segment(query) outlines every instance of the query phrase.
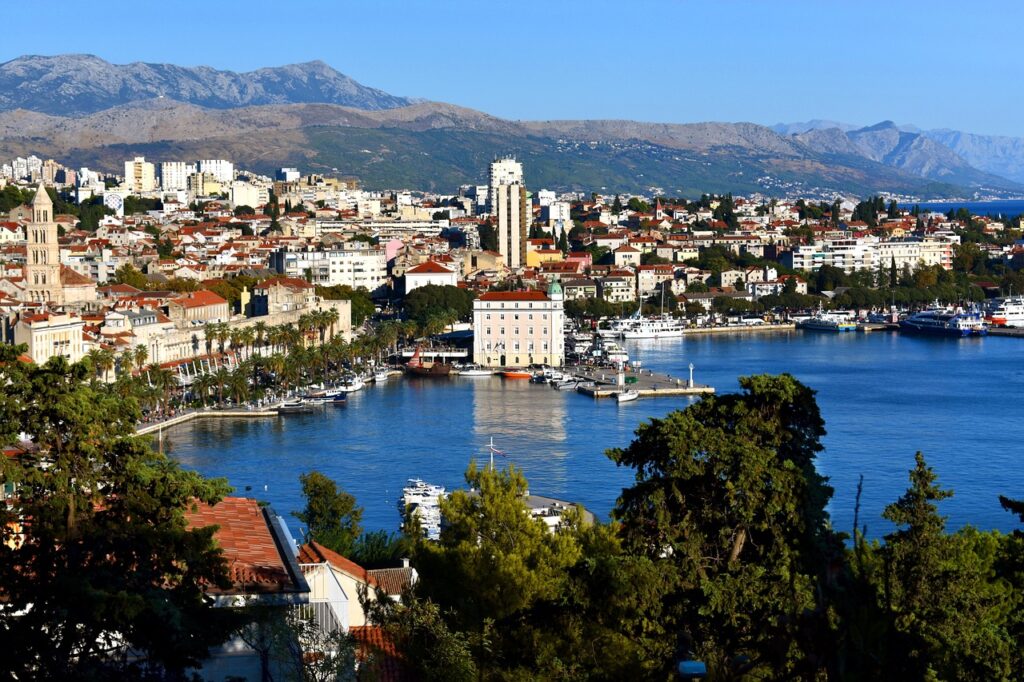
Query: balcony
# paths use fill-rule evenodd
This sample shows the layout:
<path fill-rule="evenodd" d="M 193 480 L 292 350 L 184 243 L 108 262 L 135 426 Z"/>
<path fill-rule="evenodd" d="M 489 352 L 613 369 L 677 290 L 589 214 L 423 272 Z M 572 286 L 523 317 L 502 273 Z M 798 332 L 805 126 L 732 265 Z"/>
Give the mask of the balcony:
<path fill-rule="evenodd" d="M 324 634 L 333 633 L 339 630 L 347 632 L 349 628 L 348 615 L 349 597 L 344 591 L 327 562 L 318 564 L 298 564 L 310 588 L 309 603 L 291 606 L 291 615 L 296 618 L 311 622 Z"/>

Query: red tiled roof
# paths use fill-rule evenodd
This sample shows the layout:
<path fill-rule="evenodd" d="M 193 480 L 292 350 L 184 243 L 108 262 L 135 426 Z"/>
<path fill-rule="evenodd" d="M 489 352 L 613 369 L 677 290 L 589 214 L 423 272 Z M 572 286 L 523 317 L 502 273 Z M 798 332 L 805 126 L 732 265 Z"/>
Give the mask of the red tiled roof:
<path fill-rule="evenodd" d="M 214 292 L 206 290 L 200 290 L 190 293 L 184 296 L 172 299 L 169 303 L 181 305 L 186 308 L 194 308 L 204 306 L 224 304 L 228 302 Z"/>
<path fill-rule="evenodd" d="M 285 277 L 271 277 L 257 284 L 257 288 L 268 288 L 272 286 L 283 286 L 294 289 L 310 289 L 315 287 L 305 280 L 299 278 Z"/>
<path fill-rule="evenodd" d="M 378 680 L 382 682 L 399 682 L 415 679 L 404 668 L 401 654 L 397 650 L 394 643 L 383 628 L 375 626 L 353 626 L 348 630 L 359 646 L 357 657 L 360 661 L 360 680 L 364 678 Z"/>
<path fill-rule="evenodd" d="M 298 588 L 276 543 L 263 510 L 255 500 L 247 498 L 226 497 L 215 505 L 198 504 L 196 510 L 187 512 L 187 519 L 191 529 L 215 525 L 219 527 L 214 536 L 228 563 L 234 591 L 246 593 L 260 593 L 294 591 Z M 220 590 L 210 589 L 214 594 Z"/>
<path fill-rule="evenodd" d="M 406 274 L 452 274 L 453 271 L 442 265 L 433 261 L 427 261 L 416 266 L 406 271 Z"/>
<path fill-rule="evenodd" d="M 549 301 L 548 297 L 545 293 L 540 291 L 531 290 L 529 291 L 515 291 L 489 292 L 485 293 L 480 296 L 480 301 Z"/>
<path fill-rule="evenodd" d="M 376 581 L 376 583 L 384 592 L 390 596 L 401 595 L 405 589 L 413 584 L 413 569 L 410 567 L 403 567 L 399 568 L 394 568 L 374 569 L 367 571 L 370 578 Z"/>
<path fill-rule="evenodd" d="M 377 586 L 377 581 L 368 571 L 349 559 L 313 541 L 300 546 L 298 558 L 299 563 L 321 563 L 326 562 L 345 573 L 365 583 Z"/>

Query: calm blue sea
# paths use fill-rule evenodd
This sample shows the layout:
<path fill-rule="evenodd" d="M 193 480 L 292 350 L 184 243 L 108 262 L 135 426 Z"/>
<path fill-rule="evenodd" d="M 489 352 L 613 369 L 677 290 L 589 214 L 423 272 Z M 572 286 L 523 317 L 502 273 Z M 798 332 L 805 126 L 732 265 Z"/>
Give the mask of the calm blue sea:
<path fill-rule="evenodd" d="M 923 202 L 918 204 L 922 209 L 946 213 L 951 209 L 967 208 L 972 214 L 977 215 L 999 216 L 1012 217 L 1024 214 L 1024 200 L 1000 200 L 996 201 L 958 202 Z M 901 205 L 906 209 L 913 208 L 914 203 Z"/>
<path fill-rule="evenodd" d="M 873 537 L 889 532 L 880 511 L 905 490 L 915 451 L 922 450 L 944 486 L 955 489 L 955 496 L 940 506 L 953 528 L 966 524 L 1009 531 L 1015 519 L 998 506 L 997 494 L 1024 497 L 1024 362 L 1024 340 L 994 337 L 964 340 L 919 338 L 886 332 L 842 335 L 789 332 L 633 342 L 627 346 L 648 367 L 684 377 L 690 361 L 696 366 L 695 379 L 725 392 L 738 390 L 737 376 L 765 372 L 789 372 L 816 390 L 828 431 L 819 465 L 836 489 L 830 509 L 835 527 L 851 529 L 858 478 L 864 476 L 861 521 Z M 365 507 L 364 526 L 394 530 L 400 521 L 395 502 L 407 477 L 418 477 L 454 488 L 462 484 L 462 473 L 472 457 L 482 461 L 489 438 L 528 476 L 532 492 L 578 501 L 600 515 L 607 516 L 622 488 L 630 484 L 632 471 L 617 468 L 603 453 L 606 448 L 627 445 L 639 422 L 687 406 L 688 398 L 641 400 L 622 405 L 499 378 L 445 380 L 399 379 L 352 394 L 348 408 L 326 407 L 315 415 L 264 419 L 203 421 L 172 428 L 165 440 L 174 458 L 208 476 L 226 476 L 239 493 L 267 500 L 283 515 L 301 508 L 298 474 L 317 469 L 332 477 Z"/>

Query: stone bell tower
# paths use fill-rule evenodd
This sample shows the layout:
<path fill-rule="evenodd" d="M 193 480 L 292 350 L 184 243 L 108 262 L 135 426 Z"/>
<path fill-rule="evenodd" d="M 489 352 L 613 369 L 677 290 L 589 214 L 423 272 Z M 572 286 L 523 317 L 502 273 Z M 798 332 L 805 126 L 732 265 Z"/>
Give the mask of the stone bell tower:
<path fill-rule="evenodd" d="M 33 302 L 60 304 L 64 303 L 63 289 L 60 277 L 61 269 L 57 227 L 53 214 L 53 204 L 44 186 L 41 182 L 31 205 L 32 211 L 31 220 L 27 226 L 27 264 L 25 268 L 25 282 L 28 299 Z"/>

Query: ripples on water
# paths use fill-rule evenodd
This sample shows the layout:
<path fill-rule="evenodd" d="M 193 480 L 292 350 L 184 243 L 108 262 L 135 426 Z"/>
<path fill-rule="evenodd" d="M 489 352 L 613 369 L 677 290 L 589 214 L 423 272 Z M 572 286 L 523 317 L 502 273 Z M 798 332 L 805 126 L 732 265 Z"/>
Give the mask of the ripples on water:
<path fill-rule="evenodd" d="M 830 509 L 836 528 L 851 529 L 858 476 L 865 476 L 860 519 L 873 537 L 888 531 L 880 511 L 905 490 L 915 450 L 923 451 L 944 487 L 955 489 L 956 496 L 940 505 L 952 528 L 968 523 L 984 528 L 1012 529 L 1015 518 L 999 508 L 997 494 L 1024 497 L 1024 474 L 1021 470 L 1024 381 L 1024 340 L 1000 338 L 954 340 L 910 337 L 891 333 L 827 334 L 793 332 L 705 337 L 628 343 L 630 354 L 651 368 L 685 378 L 689 362 L 696 364 L 695 379 L 725 392 L 738 390 L 737 377 L 748 374 L 789 372 L 816 390 L 828 433 L 818 466 L 836 489 Z M 315 468 L 334 479 L 365 508 L 364 527 L 394 530 L 398 525 L 397 498 L 407 477 L 418 477 L 453 488 L 463 484 L 462 474 L 471 457 L 483 463 L 489 438 L 527 475 L 532 492 L 578 501 L 605 517 L 622 488 L 631 484 L 632 471 L 618 468 L 602 454 L 606 448 L 628 445 L 639 422 L 688 405 L 686 398 L 640 400 L 623 405 L 500 378 L 431 380 L 403 378 L 350 395 L 347 408 L 325 407 L 314 414 L 250 420 L 207 420 L 171 428 L 165 441 L 174 457 L 207 476 L 226 476 L 237 492 L 269 501 L 283 515 L 302 507 L 298 475 Z"/>

